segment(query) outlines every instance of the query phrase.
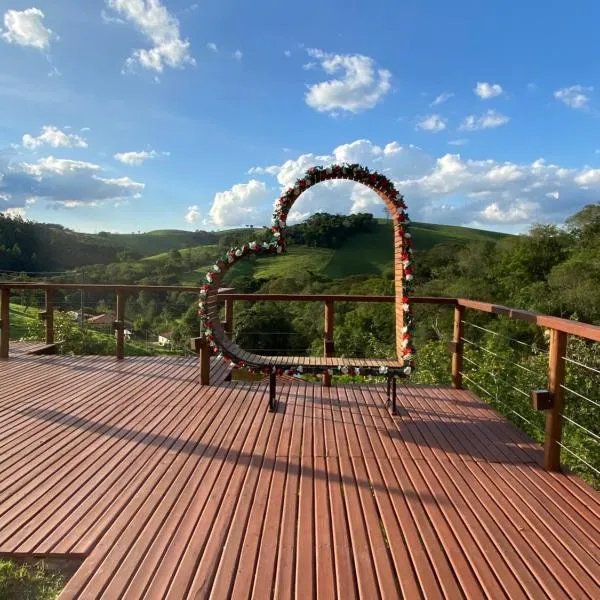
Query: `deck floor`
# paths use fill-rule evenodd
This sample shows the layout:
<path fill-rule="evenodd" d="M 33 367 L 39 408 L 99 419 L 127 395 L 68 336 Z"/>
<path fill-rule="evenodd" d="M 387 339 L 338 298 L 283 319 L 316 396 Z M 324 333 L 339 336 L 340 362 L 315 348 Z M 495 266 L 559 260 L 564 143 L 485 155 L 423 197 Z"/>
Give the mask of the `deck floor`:
<path fill-rule="evenodd" d="M 399 387 L 400 416 L 392 418 L 384 407 L 385 389 L 378 386 L 343 386 L 328 389 L 283 381 L 278 389 L 279 412 L 269 414 L 267 384 L 222 381 L 210 387 L 199 387 L 197 358 L 129 358 L 119 362 L 109 357 L 16 356 L 0 364 L 0 555 L 29 557 L 50 556 L 83 561 L 59 598 L 323 598 L 556 598 L 600 598 L 600 495 L 572 475 L 550 474 L 540 469 L 540 449 L 472 393 L 433 387 Z"/>

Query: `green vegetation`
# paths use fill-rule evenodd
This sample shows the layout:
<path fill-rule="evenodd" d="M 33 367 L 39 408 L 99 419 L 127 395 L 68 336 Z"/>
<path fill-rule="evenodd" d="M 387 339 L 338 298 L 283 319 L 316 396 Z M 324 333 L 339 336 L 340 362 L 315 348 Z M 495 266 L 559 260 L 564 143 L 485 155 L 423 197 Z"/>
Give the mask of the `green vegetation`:
<path fill-rule="evenodd" d="M 33 565 L 15 563 L 5 559 L 0 559 L 0 600 L 54 600 L 61 592 L 65 584 L 65 579 L 59 574 L 46 570 L 41 562 Z"/>

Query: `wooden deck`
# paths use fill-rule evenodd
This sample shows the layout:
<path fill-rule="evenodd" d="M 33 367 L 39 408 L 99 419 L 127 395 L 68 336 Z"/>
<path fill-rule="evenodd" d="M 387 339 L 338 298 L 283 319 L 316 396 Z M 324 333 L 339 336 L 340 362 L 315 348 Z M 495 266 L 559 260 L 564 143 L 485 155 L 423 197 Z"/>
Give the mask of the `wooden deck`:
<path fill-rule="evenodd" d="M 20 355 L 0 363 L 0 554 L 21 557 L 44 556 L 82 560 L 60 598 L 312 598 L 511 598 L 600 598 L 600 495 L 572 475 L 549 474 L 540 468 L 540 449 L 470 392 L 431 387 L 399 388 L 401 415 L 393 419 L 384 407 L 384 386 L 323 387 L 285 382 L 279 386 L 279 413 L 267 413 L 268 393 L 266 383 L 225 382 L 226 365 L 215 364 L 219 385 L 199 387 L 197 359 L 68 357 Z"/>

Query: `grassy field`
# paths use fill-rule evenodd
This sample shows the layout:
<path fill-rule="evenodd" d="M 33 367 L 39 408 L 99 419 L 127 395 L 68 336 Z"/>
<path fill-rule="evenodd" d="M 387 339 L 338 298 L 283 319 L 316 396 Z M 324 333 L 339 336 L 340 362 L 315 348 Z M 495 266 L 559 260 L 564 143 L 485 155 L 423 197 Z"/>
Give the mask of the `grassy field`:
<path fill-rule="evenodd" d="M 286 254 L 279 257 L 262 257 L 252 262 L 248 261 L 238 264 L 232 273 L 236 276 L 249 276 L 259 279 L 295 276 L 313 273 L 335 279 L 364 274 L 380 274 L 385 270 L 391 268 L 393 263 L 393 229 L 390 221 L 379 220 L 371 232 L 359 233 L 338 249 L 318 248 L 303 246 L 290 246 Z M 410 230 L 413 237 L 414 246 L 417 251 L 430 249 L 438 244 L 452 242 L 496 241 L 506 236 L 500 233 L 453 226 L 413 223 Z M 213 261 L 207 261 L 206 265 L 185 275 L 185 285 L 197 285 Z M 211 246 L 215 251 L 215 258 L 218 252 L 216 246 Z"/>

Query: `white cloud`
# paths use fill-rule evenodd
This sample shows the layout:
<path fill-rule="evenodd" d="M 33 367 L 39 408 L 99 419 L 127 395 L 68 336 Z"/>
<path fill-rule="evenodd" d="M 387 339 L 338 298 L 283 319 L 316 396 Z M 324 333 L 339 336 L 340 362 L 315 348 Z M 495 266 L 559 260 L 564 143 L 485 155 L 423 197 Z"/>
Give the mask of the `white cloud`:
<path fill-rule="evenodd" d="M 448 141 L 448 144 L 456 146 L 460 146 L 464 145 L 468 143 L 468 139 L 462 138 L 457 139 Z"/>
<path fill-rule="evenodd" d="M 61 159 L 49 156 L 30 163 L 5 160 L 0 164 L 0 193 L 8 204 L 8 208 L 22 208 L 37 201 L 46 201 L 51 207 L 74 207 L 84 205 L 97 205 L 107 202 L 118 202 L 128 199 L 140 197 L 145 185 L 126 177 L 111 178 L 103 176 L 102 166 L 90 162 L 68 159 Z"/>
<path fill-rule="evenodd" d="M 371 58 L 360 54 L 348 55 L 332 54 L 316 49 L 308 49 L 308 54 L 319 61 L 320 65 L 328 75 L 341 75 L 337 78 L 311 85 L 305 96 L 306 103 L 312 108 L 320 112 L 333 112 L 338 110 L 355 113 L 374 107 L 391 90 L 391 72 L 385 69 L 377 68 L 375 61 Z"/>
<path fill-rule="evenodd" d="M 471 115 L 467 116 L 460 125 L 459 130 L 464 131 L 474 131 L 482 129 L 495 128 L 506 124 L 510 121 L 510 117 L 504 115 L 494 110 L 489 110 L 481 116 Z"/>
<path fill-rule="evenodd" d="M 436 97 L 434 101 L 429 105 L 432 106 L 436 106 L 444 103 L 455 95 L 452 93 L 444 92 Z"/>
<path fill-rule="evenodd" d="M 46 28 L 43 23 L 44 14 L 40 9 L 33 7 L 22 11 L 12 10 L 8 10 L 4 15 L 4 25 L 5 29 L 1 32 L 0 37 L 6 42 L 23 46 L 32 47 L 41 50 L 47 50 L 52 39 L 58 39 L 49 28 Z"/>
<path fill-rule="evenodd" d="M 91 130 L 91 128 L 89 127 L 82 127 L 80 130 L 80 132 L 86 132 Z"/>
<path fill-rule="evenodd" d="M 233 52 L 232 56 L 235 60 L 240 61 L 241 61 L 243 57 L 243 52 L 240 50 L 238 49 Z"/>
<path fill-rule="evenodd" d="M 26 216 L 26 209 L 22 207 L 12 207 L 4 210 L 0 211 L 0 215 L 1 214 L 11 219 L 19 218 L 24 219 Z"/>
<path fill-rule="evenodd" d="M 264 220 L 264 209 L 268 196 L 269 191 L 265 183 L 254 179 L 246 183 L 237 184 L 228 190 L 215 194 L 211 208 L 209 212 L 211 220 L 217 227 L 225 227 L 252 224 L 262 224 Z"/>
<path fill-rule="evenodd" d="M 86 140 L 77 134 L 66 133 L 53 126 L 48 125 L 42 127 L 42 132 L 39 136 L 35 137 L 29 134 L 25 134 L 22 138 L 22 143 L 25 148 L 32 149 L 36 149 L 43 145 L 47 145 L 55 148 L 62 147 L 72 147 L 87 148 L 88 145 Z"/>
<path fill-rule="evenodd" d="M 101 14 L 100 12 L 102 22 L 106 24 L 125 24 L 125 21 L 123 19 L 109 15 L 104 9 L 101 9 Z"/>
<path fill-rule="evenodd" d="M 162 156 L 169 156 L 170 152 L 158 152 L 154 150 L 149 151 L 132 151 L 120 153 L 116 153 L 114 156 L 115 159 L 124 164 L 135 166 L 141 165 L 147 160 L 153 159 Z"/>
<path fill-rule="evenodd" d="M 160 0 L 106 0 L 108 6 L 117 12 L 134 25 L 153 45 L 150 49 L 136 49 L 125 63 L 126 69 L 132 70 L 138 64 L 143 68 L 163 73 L 165 67 L 182 68 L 187 64 L 195 65 L 195 60 L 190 53 L 190 42 L 181 38 L 178 20 L 161 4 Z"/>
<path fill-rule="evenodd" d="M 476 86 L 473 91 L 478 96 L 482 99 L 490 99 L 498 96 L 503 93 L 503 89 L 501 85 L 497 84 L 491 84 L 487 82 L 477 82 Z"/>
<path fill-rule="evenodd" d="M 291 52 L 290 50 L 286 50 L 285 49 L 284 54 L 286 57 L 290 57 L 292 53 Z"/>
<path fill-rule="evenodd" d="M 393 180 L 400 191 L 406 196 L 410 214 L 413 219 L 439 223 L 449 223 L 475 226 L 508 227 L 524 230 L 534 222 L 563 222 L 565 218 L 587 203 L 595 201 L 600 193 L 600 169 L 571 169 L 548 163 L 541 159 L 528 163 L 501 162 L 490 159 L 473 160 L 461 158 L 459 154 L 446 154 L 436 158 L 415 146 L 403 146 L 395 141 L 381 147 L 368 140 L 357 140 L 337 147 L 328 155 L 304 154 L 280 164 L 253 168 L 254 173 L 275 177 L 282 190 L 293 184 L 310 166 L 346 162 L 364 164 L 385 174 Z M 378 214 L 383 205 L 376 195 L 360 185 L 349 182 L 325 182 L 303 193 L 293 208 L 295 214 L 303 218 L 320 210 L 335 213 L 342 213 L 366 211 Z M 252 204 L 253 213 L 263 218 L 259 221 L 253 217 L 253 223 L 267 224 L 272 206 L 264 194 L 260 201 Z M 245 223 L 240 218 L 236 224 Z"/>
<path fill-rule="evenodd" d="M 576 181 L 579 185 L 584 186 L 596 185 L 600 184 L 600 169 L 585 169 L 576 177 Z"/>
<path fill-rule="evenodd" d="M 218 52 L 218 48 L 215 42 L 210 42 L 206 44 L 207 49 L 208 49 L 213 52 L 216 53 Z"/>
<path fill-rule="evenodd" d="M 191 224 L 195 222 L 200 218 L 200 214 L 198 205 L 193 205 L 188 207 L 188 211 L 184 217 L 186 221 L 187 222 Z"/>
<path fill-rule="evenodd" d="M 587 87 L 580 85 L 576 85 L 568 87 L 562 88 L 554 92 L 555 99 L 574 109 L 584 109 L 588 108 L 589 100 L 590 100 L 589 93 L 593 91 L 593 87 Z"/>
<path fill-rule="evenodd" d="M 424 117 L 417 123 L 416 128 L 419 129 L 436 133 L 446 129 L 447 125 L 447 119 L 443 118 L 438 114 L 433 114 L 428 116 Z"/>

